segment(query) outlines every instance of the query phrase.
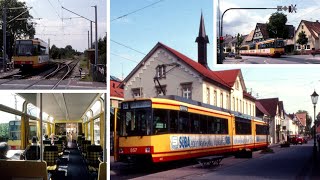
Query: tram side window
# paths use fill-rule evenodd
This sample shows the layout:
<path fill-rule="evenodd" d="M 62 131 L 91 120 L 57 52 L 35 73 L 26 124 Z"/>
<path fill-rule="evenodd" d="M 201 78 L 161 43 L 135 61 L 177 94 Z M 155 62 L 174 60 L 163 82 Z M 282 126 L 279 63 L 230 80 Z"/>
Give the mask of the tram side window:
<path fill-rule="evenodd" d="M 154 109 L 153 120 L 153 134 L 160 134 L 167 133 L 168 131 L 168 110 L 158 109 Z"/>
<path fill-rule="evenodd" d="M 194 133 L 199 134 L 200 132 L 200 119 L 199 114 L 190 114 L 191 128 L 191 133 Z"/>
<path fill-rule="evenodd" d="M 170 117 L 170 133 L 178 133 L 178 111 L 171 110 L 169 113 Z"/>
<path fill-rule="evenodd" d="M 9 135 L 9 139 L 14 140 L 20 140 L 21 138 L 21 131 L 20 126 L 21 128 L 21 122 L 19 121 L 10 121 L 9 124 L 9 130 L 10 134 Z"/>
<path fill-rule="evenodd" d="M 263 125 L 256 125 L 256 135 L 266 135 L 267 133 L 267 126 Z"/>
<path fill-rule="evenodd" d="M 181 112 L 180 110 L 179 115 L 179 122 L 178 127 L 179 125 L 178 132 L 181 133 L 187 133 L 191 132 L 189 130 L 189 113 L 185 112 Z"/>
<path fill-rule="evenodd" d="M 228 134 L 228 121 L 229 120 L 220 118 L 212 117 L 208 117 L 208 133 L 211 134 Z"/>
<path fill-rule="evenodd" d="M 251 121 L 247 120 L 237 120 L 237 118 L 235 122 L 236 128 L 236 134 L 251 134 Z"/>
<path fill-rule="evenodd" d="M 208 127 L 207 120 L 207 116 L 201 115 L 200 116 L 200 133 L 202 134 L 206 134 L 207 132 Z"/>

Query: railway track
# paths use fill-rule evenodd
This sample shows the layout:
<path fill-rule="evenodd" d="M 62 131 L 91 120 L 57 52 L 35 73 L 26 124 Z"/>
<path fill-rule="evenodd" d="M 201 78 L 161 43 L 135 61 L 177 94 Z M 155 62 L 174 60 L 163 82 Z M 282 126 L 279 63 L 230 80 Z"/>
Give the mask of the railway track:
<path fill-rule="evenodd" d="M 74 68 L 79 62 L 79 60 L 75 61 L 73 61 L 69 63 L 60 63 L 56 69 L 52 72 L 44 76 L 40 79 L 34 82 L 25 88 L 23 89 L 28 89 L 42 81 L 49 79 L 55 79 L 58 81 L 50 88 L 53 89 L 57 88 L 59 84 L 60 84 L 62 80 L 66 79 L 71 73 Z"/>

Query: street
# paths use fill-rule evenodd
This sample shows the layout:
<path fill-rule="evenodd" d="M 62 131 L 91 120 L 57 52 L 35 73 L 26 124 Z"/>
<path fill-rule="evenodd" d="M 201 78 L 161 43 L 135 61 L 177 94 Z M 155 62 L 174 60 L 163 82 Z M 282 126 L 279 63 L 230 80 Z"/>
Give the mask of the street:
<path fill-rule="evenodd" d="M 137 167 L 133 165 L 129 166 L 123 165 L 119 165 L 119 163 L 113 162 L 111 164 L 111 179 L 128 179 L 132 178 L 139 179 L 213 179 L 237 179 L 241 178 L 248 179 L 300 179 L 311 178 L 311 162 L 313 141 L 311 139 L 308 144 L 298 145 L 291 145 L 290 148 L 281 148 L 277 145 L 273 147 L 274 153 L 262 154 L 258 151 L 254 152 L 252 159 L 238 159 L 231 156 L 223 159 L 219 167 L 203 168 L 198 164 L 195 163 L 191 164 L 186 162 L 184 166 L 178 167 L 173 167 L 157 171 L 153 170 L 149 172 L 144 171 L 142 174 L 140 169 L 147 169 L 144 167 Z M 130 171 L 127 169 L 133 169 Z"/>
<path fill-rule="evenodd" d="M 284 55 L 279 58 L 275 58 L 258 56 L 242 56 L 241 55 L 242 59 L 237 59 L 226 57 L 226 58 L 223 63 L 226 64 L 320 64 L 320 56 L 318 55 L 317 54 L 314 58 L 312 55 Z"/>

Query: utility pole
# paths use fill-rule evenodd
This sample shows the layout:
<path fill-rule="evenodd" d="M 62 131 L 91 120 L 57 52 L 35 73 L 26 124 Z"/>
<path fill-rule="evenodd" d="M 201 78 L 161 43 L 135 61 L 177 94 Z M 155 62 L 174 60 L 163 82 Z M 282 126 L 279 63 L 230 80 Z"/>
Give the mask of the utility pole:
<path fill-rule="evenodd" d="M 98 27 L 97 22 L 97 5 L 96 5 L 92 7 L 96 8 L 95 9 L 95 69 L 96 67 L 96 66 L 98 58 L 98 46 L 97 31 L 97 25 Z"/>
<path fill-rule="evenodd" d="M 92 21 L 90 21 L 90 24 L 91 34 L 90 38 L 91 36 L 91 41 L 90 45 L 91 49 L 93 48 L 92 37 Z"/>
<path fill-rule="evenodd" d="M 90 48 L 89 43 L 89 30 L 88 33 L 88 50 Z"/>
<path fill-rule="evenodd" d="M 3 21 L 2 27 L 3 33 L 3 72 L 6 72 L 6 6 L 4 2 L 4 8 L 2 10 L 3 14 L 2 19 L 3 17 L 2 21 Z"/>

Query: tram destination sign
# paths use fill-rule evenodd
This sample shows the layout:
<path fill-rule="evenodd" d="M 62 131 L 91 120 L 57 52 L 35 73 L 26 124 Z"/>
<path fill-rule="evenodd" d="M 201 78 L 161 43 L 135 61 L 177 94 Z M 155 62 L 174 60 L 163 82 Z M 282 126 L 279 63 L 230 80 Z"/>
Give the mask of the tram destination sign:
<path fill-rule="evenodd" d="M 151 101 L 133 101 L 131 102 L 126 102 L 122 103 L 122 109 L 132 109 L 143 108 L 147 108 L 151 107 Z"/>

